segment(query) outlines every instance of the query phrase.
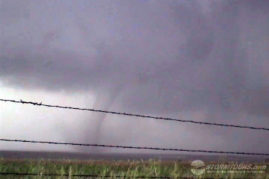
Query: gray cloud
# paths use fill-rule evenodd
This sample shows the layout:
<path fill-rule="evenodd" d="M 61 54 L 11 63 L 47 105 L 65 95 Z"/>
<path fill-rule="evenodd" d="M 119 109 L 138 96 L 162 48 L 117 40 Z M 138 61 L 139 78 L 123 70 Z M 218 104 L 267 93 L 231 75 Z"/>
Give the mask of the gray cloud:
<path fill-rule="evenodd" d="M 269 71 L 268 50 L 269 44 L 268 1 L 237 1 L 151 1 L 142 0 L 136 1 L 64 1 L 45 1 L 40 2 L 27 0 L 22 4 L 17 1 L 2 0 L 0 6 L 1 33 L 0 42 L 0 79 L 7 85 L 27 89 L 65 90 L 71 93 L 77 91 L 94 93 L 97 97 L 97 101 L 94 107 L 105 109 L 116 109 L 124 111 L 166 115 L 170 116 L 201 111 L 207 115 L 204 120 L 213 121 L 223 121 L 232 123 L 243 116 L 250 116 L 268 126 L 269 108 Z M 90 116 L 101 121 L 107 116 L 99 114 Z M 82 132 L 86 141 L 89 123 Z M 261 148 L 268 149 L 268 142 Z M 102 122 L 97 122 L 100 128 Z"/>

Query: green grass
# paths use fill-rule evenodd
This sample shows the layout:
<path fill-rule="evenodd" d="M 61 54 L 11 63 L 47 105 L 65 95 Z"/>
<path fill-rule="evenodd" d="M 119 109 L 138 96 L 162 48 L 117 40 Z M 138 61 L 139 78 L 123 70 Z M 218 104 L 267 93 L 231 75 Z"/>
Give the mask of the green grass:
<path fill-rule="evenodd" d="M 65 178 L 73 178 L 72 175 L 82 175 L 80 174 L 89 175 L 98 175 L 100 179 L 105 176 L 112 176 L 112 178 L 116 178 L 116 176 L 122 176 L 121 178 L 127 177 L 130 178 L 135 178 L 141 176 L 149 177 L 152 176 L 158 177 L 162 176 L 166 176 L 174 178 L 179 177 L 184 177 L 193 178 L 194 176 L 190 169 L 190 163 L 186 162 L 160 161 L 149 160 L 149 161 L 88 161 L 62 160 L 12 160 L 0 159 L 0 172 L 31 173 L 37 173 L 41 176 L 24 176 L 19 178 L 43 178 L 42 175 L 45 174 L 58 174 L 63 176 L 68 175 L 69 177 L 66 176 Z M 206 173 L 198 177 L 201 178 L 211 177 L 218 178 L 269 178 L 269 166 L 263 174 L 257 173 L 234 173 L 236 174 L 216 172 L 212 174 L 208 174 Z M 8 175 L 6 176 L 0 175 L 0 178 L 14 178 L 17 176 Z M 60 176 L 58 177 L 46 177 L 47 178 L 64 178 Z"/>

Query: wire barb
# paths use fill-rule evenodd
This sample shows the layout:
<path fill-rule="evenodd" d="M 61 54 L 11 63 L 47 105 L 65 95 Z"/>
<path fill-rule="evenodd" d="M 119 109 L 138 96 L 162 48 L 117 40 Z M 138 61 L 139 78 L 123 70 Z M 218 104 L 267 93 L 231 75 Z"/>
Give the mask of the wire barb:
<path fill-rule="evenodd" d="M 56 105 L 44 104 L 41 101 L 40 103 L 29 101 L 19 100 L 21 101 L 16 100 L 6 99 L 1 99 L 0 97 L 0 101 L 5 102 L 17 103 L 26 104 L 31 104 L 31 105 L 47 107 L 52 108 L 67 109 L 76 110 L 87 111 L 103 113 L 118 115 L 129 116 L 143 118 L 148 118 L 158 120 L 162 120 L 178 122 L 189 123 L 203 125 L 217 126 L 224 127 L 228 127 L 245 129 L 258 130 L 269 131 L 269 128 L 259 127 L 247 126 L 230 124 L 218 123 L 205 122 L 189 120 L 178 119 L 165 117 L 161 117 L 146 115 L 139 114 L 135 114 L 123 112 L 117 112 L 104 110 L 88 108 L 83 108 L 67 106 Z"/>
<path fill-rule="evenodd" d="M 147 150 L 168 151 L 186 152 L 201 153 L 206 153 L 225 154 L 241 155 L 258 156 L 269 156 L 269 153 L 256 153 L 242 152 L 226 151 L 206 150 L 199 150 L 189 149 L 169 148 L 152 147 L 140 146 L 128 146 L 118 145 L 98 144 L 89 144 L 77 143 L 65 142 L 45 141 L 28 140 L 16 139 L 5 139 L 1 138 L 0 141 L 9 142 L 31 143 L 36 144 L 42 144 L 61 145 L 70 145 L 75 146 L 94 147 L 111 148 L 124 149 L 128 149 Z"/>

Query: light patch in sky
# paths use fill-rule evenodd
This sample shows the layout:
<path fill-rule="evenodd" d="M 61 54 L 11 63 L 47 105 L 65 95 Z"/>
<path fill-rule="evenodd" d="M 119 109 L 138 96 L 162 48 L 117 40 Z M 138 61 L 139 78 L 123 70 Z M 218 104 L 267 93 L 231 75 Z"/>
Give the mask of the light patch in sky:
<path fill-rule="evenodd" d="M 64 134 L 70 129 L 70 133 L 74 130 L 73 128 L 79 121 L 77 120 L 84 118 L 84 113 L 82 112 L 41 107 L 37 107 L 30 105 L 28 105 L 0 102 L 0 131 L 1 138 L 37 140 L 60 141 L 64 141 L 69 139 L 64 138 Z M 92 107 L 95 97 L 88 94 L 69 94 L 62 92 L 53 93 L 51 92 L 45 91 L 23 90 L 6 87 L 0 84 L 0 90 L 1 98 L 21 100 L 40 102 L 50 104 L 54 104 L 74 106 L 83 106 Z M 0 150 L 22 150 L 31 148 L 31 150 L 48 150 L 61 150 L 70 149 L 70 148 L 63 146 L 42 145 L 36 144 L 11 143 L 5 142 L 0 142 Z"/>

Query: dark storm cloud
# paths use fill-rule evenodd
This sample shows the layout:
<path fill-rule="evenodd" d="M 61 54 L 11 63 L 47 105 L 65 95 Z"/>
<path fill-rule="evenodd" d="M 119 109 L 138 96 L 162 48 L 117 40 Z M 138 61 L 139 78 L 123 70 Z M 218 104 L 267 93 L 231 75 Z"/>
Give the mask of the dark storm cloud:
<path fill-rule="evenodd" d="M 0 7 L 0 28 L 1 32 L 0 43 L 0 78 L 5 84 L 22 88 L 56 90 L 63 89 L 70 92 L 81 91 L 95 93 L 99 101 L 94 107 L 108 109 L 112 104 L 117 104 L 118 108 L 124 110 L 155 114 L 176 114 L 180 111 L 193 112 L 200 110 L 205 111 L 208 115 L 208 120 L 226 120 L 227 117 L 231 123 L 241 113 L 262 117 L 264 125 L 268 125 L 269 97 L 269 26 L 268 19 L 269 5 L 267 1 L 183 1 L 75 1 L 44 1 L 40 2 L 32 1 L 18 5 L 19 1 L 2 0 Z M 105 118 L 101 114 L 95 118 Z"/>

